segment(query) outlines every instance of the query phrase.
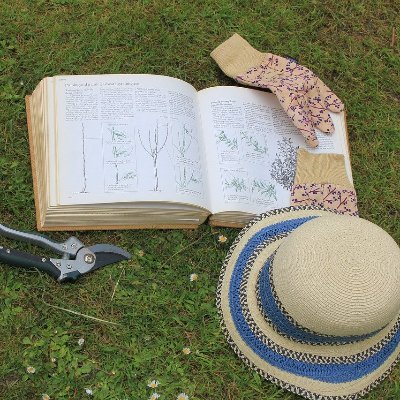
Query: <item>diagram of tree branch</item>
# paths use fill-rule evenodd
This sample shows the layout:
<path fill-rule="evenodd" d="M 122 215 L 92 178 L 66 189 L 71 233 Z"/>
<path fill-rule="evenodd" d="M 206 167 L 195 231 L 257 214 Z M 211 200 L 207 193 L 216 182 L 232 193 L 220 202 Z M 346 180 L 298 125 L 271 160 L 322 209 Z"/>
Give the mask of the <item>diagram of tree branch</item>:
<path fill-rule="evenodd" d="M 271 177 L 278 183 L 286 189 L 290 190 L 292 186 L 294 180 L 296 168 L 296 158 L 298 146 L 295 146 L 292 142 L 291 138 L 282 137 L 282 140 L 278 141 L 278 152 L 275 159 L 271 165 Z"/>
<path fill-rule="evenodd" d="M 117 145 L 113 145 L 112 148 L 112 155 L 115 159 L 126 158 L 131 156 L 133 152 L 133 150 L 132 146 L 127 147 L 125 146 Z"/>
<path fill-rule="evenodd" d="M 121 129 L 116 127 L 117 126 L 111 126 L 108 130 L 110 134 L 111 140 L 112 142 L 125 141 L 127 138 L 127 133 Z"/>
<path fill-rule="evenodd" d="M 126 171 L 120 171 L 121 167 L 125 165 L 116 163 L 114 164 L 115 172 L 115 180 L 114 185 L 118 185 L 127 181 L 131 181 L 135 179 L 137 176 L 136 172 L 130 169 Z"/>
<path fill-rule="evenodd" d="M 137 130 L 139 139 L 142 147 L 145 151 L 152 159 L 153 167 L 154 180 L 153 191 L 159 191 L 158 159 L 161 152 L 164 148 L 167 142 L 169 134 L 168 123 L 166 124 L 164 129 L 160 128 L 158 120 L 155 127 L 153 130 L 149 129 L 147 135 L 143 135 L 138 128 Z"/>
<path fill-rule="evenodd" d="M 192 131 L 187 128 L 185 124 L 183 124 L 182 130 L 178 130 L 176 134 L 176 140 L 173 144 L 174 147 L 181 158 L 185 158 L 188 151 L 192 143 L 193 138 Z"/>
<path fill-rule="evenodd" d="M 104 123 L 103 130 L 103 153 L 104 175 L 105 176 L 104 183 L 106 192 L 113 191 L 136 191 L 138 182 L 137 173 L 137 163 L 135 155 L 135 143 L 133 139 L 133 129 L 126 123 L 111 123 Z"/>
<path fill-rule="evenodd" d="M 177 189 L 181 191 L 186 190 L 195 190 L 196 186 L 201 183 L 201 178 L 197 176 L 198 171 L 196 171 L 193 167 L 183 164 L 176 166 L 175 170 Z"/>

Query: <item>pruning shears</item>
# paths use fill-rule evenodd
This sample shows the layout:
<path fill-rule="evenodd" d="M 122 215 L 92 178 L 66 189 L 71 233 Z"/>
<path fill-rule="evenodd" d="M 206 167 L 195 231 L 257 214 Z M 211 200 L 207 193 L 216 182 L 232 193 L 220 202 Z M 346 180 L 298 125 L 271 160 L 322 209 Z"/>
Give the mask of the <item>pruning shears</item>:
<path fill-rule="evenodd" d="M 107 244 L 97 244 L 87 247 L 75 237 L 73 235 L 64 242 L 57 242 L 41 234 L 31 233 L 16 230 L 0 224 L 0 234 L 9 238 L 29 243 L 52 250 L 61 256 L 61 258 L 55 258 L 41 257 L 25 252 L 2 246 L 0 246 L 0 261 L 12 265 L 19 267 L 28 268 L 34 267 L 50 275 L 59 282 L 74 281 L 85 274 L 110 264 L 129 259 L 131 254 L 116 246 Z"/>

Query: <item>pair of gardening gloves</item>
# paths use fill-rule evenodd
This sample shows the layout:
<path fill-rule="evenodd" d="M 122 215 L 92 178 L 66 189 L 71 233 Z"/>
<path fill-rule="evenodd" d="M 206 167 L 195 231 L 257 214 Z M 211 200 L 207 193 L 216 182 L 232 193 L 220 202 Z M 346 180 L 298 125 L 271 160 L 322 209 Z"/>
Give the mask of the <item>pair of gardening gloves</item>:
<path fill-rule="evenodd" d="M 335 128 L 328 112 L 340 112 L 344 110 L 344 105 L 338 97 L 309 69 L 299 64 L 295 60 L 268 53 L 262 53 L 255 49 L 238 34 L 235 34 L 212 51 L 211 56 L 217 63 L 224 73 L 239 83 L 250 86 L 269 89 L 276 95 L 281 105 L 295 125 L 300 131 L 309 146 L 317 147 L 319 143 L 314 128 L 326 133 L 333 133 Z M 291 191 L 291 205 L 310 205 L 323 207 L 334 210 L 339 213 L 358 216 L 356 193 L 346 174 L 344 156 L 337 154 L 312 154 L 303 149 L 299 149 L 297 155 L 297 162 L 295 178 Z"/>
<path fill-rule="evenodd" d="M 340 112 L 344 110 L 344 106 L 340 99 L 310 70 L 293 60 L 269 53 L 262 53 L 255 49 L 244 39 L 239 34 L 235 34 L 213 50 L 211 56 L 217 63 L 224 73 L 239 83 L 250 86 L 269 89 L 276 95 L 285 111 L 311 147 L 318 147 L 318 141 L 315 131 L 315 127 L 324 133 L 334 133 L 334 126 L 328 112 Z"/>

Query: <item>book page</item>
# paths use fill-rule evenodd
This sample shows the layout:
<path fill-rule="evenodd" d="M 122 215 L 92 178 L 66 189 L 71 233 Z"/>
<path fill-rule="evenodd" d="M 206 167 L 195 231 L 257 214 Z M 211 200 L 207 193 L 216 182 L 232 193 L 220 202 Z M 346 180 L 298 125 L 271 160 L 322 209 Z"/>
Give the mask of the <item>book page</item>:
<path fill-rule="evenodd" d="M 208 171 L 208 179 L 212 214 L 227 211 L 238 211 L 258 214 L 265 211 L 290 205 L 290 191 L 295 172 L 297 148 L 303 147 L 312 152 L 321 153 L 336 153 L 345 154 L 347 171 L 351 181 L 351 171 L 347 147 L 344 114 L 331 114 L 335 127 L 335 134 L 326 135 L 316 131 L 320 144 L 315 150 L 307 146 L 303 137 L 286 114 L 275 96 L 271 93 L 259 90 L 237 87 L 215 87 L 199 91 L 199 101 L 202 114 L 202 124 L 205 140 Z"/>
<path fill-rule="evenodd" d="M 204 165 L 198 115 L 197 92 L 192 86 L 180 80 L 163 76 L 147 75 L 94 75 L 90 76 L 56 76 L 56 145 L 58 196 L 57 202 L 64 205 L 75 204 L 154 201 L 189 203 L 205 208 L 209 206 L 204 180 Z"/>

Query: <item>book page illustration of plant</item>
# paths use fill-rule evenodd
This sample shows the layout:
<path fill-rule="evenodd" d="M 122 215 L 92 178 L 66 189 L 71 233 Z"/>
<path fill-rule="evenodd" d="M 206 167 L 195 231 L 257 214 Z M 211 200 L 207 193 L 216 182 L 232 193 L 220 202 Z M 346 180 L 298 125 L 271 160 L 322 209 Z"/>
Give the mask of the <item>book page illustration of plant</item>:
<path fill-rule="evenodd" d="M 123 146 L 119 146 L 113 145 L 112 152 L 113 157 L 117 159 L 118 158 L 128 157 L 131 156 L 132 152 L 132 149 Z"/>
<path fill-rule="evenodd" d="M 200 183 L 200 179 L 195 175 L 195 170 L 185 165 L 181 165 L 176 168 L 176 179 L 175 179 L 177 186 L 179 190 L 184 190 L 189 188 L 191 184 L 193 184 Z"/>
<path fill-rule="evenodd" d="M 114 126 L 110 127 L 112 128 L 108 128 L 109 133 L 110 131 L 111 141 L 114 142 L 123 141 L 127 139 L 127 133 L 119 129 L 118 129 Z"/>
<path fill-rule="evenodd" d="M 267 182 L 263 180 L 253 179 L 251 186 L 251 192 L 252 192 L 256 191 L 264 197 L 271 200 L 277 200 L 276 188 L 274 184 L 270 183 Z"/>
<path fill-rule="evenodd" d="M 265 154 L 267 151 L 267 147 L 262 145 L 256 138 L 245 132 L 240 132 L 241 139 L 245 141 L 246 145 L 251 148 L 255 152 L 261 154 Z"/>
<path fill-rule="evenodd" d="M 295 146 L 292 142 L 291 138 L 282 137 L 282 140 L 278 141 L 278 152 L 275 159 L 271 165 L 271 177 L 278 183 L 286 189 L 290 190 L 292 186 L 294 180 L 296 168 L 296 158 L 298 146 Z"/>
<path fill-rule="evenodd" d="M 236 193 L 237 192 L 243 192 L 247 190 L 247 187 L 244 178 L 234 177 L 230 177 L 232 178 L 225 178 L 223 184 L 224 182 L 224 187 L 228 189 L 234 189 Z"/>
<path fill-rule="evenodd" d="M 116 185 L 120 184 L 126 181 L 129 181 L 135 179 L 137 175 L 135 171 L 131 170 L 124 172 L 121 175 L 120 169 L 118 163 L 115 163 L 114 166 L 115 170 L 115 174 L 114 176 Z"/>
<path fill-rule="evenodd" d="M 193 139 L 192 131 L 191 129 L 189 133 L 189 130 L 184 123 L 183 126 L 182 131 L 178 130 L 177 133 L 176 138 L 177 136 L 176 141 L 173 145 L 176 150 L 177 150 L 178 154 L 181 158 L 185 158 L 186 154 L 190 147 Z"/>
<path fill-rule="evenodd" d="M 218 139 L 217 143 L 222 143 L 231 150 L 238 150 L 238 143 L 237 138 L 230 139 L 225 133 L 226 132 L 222 131 L 216 135 L 217 141 Z"/>
<path fill-rule="evenodd" d="M 138 128 L 138 134 L 140 142 L 143 148 L 147 154 L 151 157 L 153 164 L 153 170 L 154 180 L 153 191 L 159 191 L 159 186 L 158 163 L 159 155 L 164 148 L 166 144 L 169 134 L 168 124 L 166 124 L 166 128 L 164 132 L 161 132 L 158 121 L 157 122 L 155 128 L 152 130 L 148 129 L 148 135 L 142 138 L 142 134 Z"/>

